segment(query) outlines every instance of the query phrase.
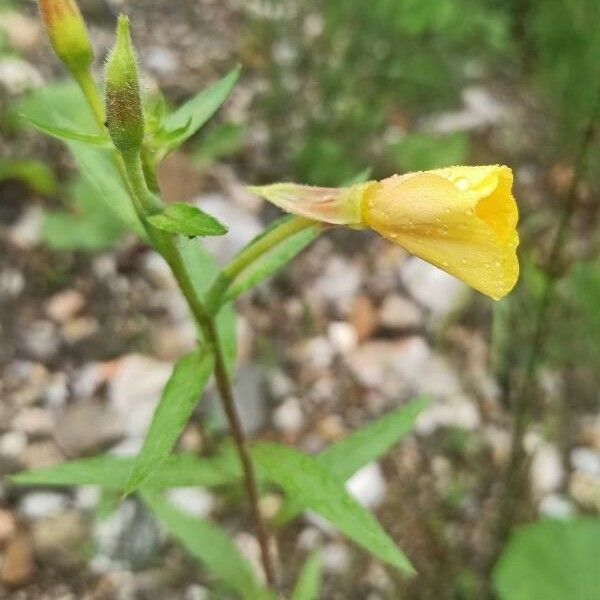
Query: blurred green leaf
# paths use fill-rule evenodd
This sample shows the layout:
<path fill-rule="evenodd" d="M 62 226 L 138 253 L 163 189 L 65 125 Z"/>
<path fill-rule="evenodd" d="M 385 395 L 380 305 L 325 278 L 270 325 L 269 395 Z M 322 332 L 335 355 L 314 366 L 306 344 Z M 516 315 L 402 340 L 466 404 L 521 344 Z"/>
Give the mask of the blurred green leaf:
<path fill-rule="evenodd" d="M 112 158 L 112 151 L 101 148 L 86 146 L 78 142 L 66 141 L 67 146 L 74 157 L 82 177 L 86 180 L 94 191 L 94 196 L 104 203 L 121 221 L 141 238 L 146 240 L 146 233 L 137 215 Z M 18 112 L 31 121 L 47 123 L 51 127 L 76 129 L 83 131 L 93 131 L 97 126 L 77 86 L 72 83 L 45 86 L 35 91 L 25 98 L 17 107 Z"/>
<path fill-rule="evenodd" d="M 198 144 L 192 155 L 193 160 L 196 165 L 203 168 L 208 166 L 220 159 L 234 154 L 240 150 L 243 146 L 247 130 L 245 126 L 227 123 L 214 128 L 209 132 L 205 134 Z"/>
<path fill-rule="evenodd" d="M 598 567 L 600 552 L 600 518 L 579 518 L 565 521 L 546 519 L 518 529 L 503 552 L 493 572 L 493 582 L 495 590 L 501 600 L 598 600 L 600 592 L 600 571 Z"/>
<path fill-rule="evenodd" d="M 395 444 L 411 430 L 417 417 L 429 402 L 427 398 L 417 398 L 405 406 L 389 413 L 380 418 L 369 423 L 323 451 L 315 458 L 320 466 L 330 472 L 342 483 L 352 476 L 356 471 L 385 454 Z M 293 519 L 305 508 L 298 499 L 292 496 L 288 496 L 277 517 L 277 522 L 281 524 Z"/>
<path fill-rule="evenodd" d="M 166 206 L 163 212 L 151 216 L 147 219 L 157 228 L 172 233 L 178 233 L 189 237 L 216 236 L 226 234 L 228 229 L 215 218 L 194 206 L 183 203 L 177 203 Z"/>
<path fill-rule="evenodd" d="M 176 364 L 172 374 L 164 389 L 142 447 L 137 457 L 126 487 L 127 495 L 139 487 L 167 458 L 189 419 L 212 372 L 214 364 L 214 355 L 203 348 L 183 356 Z"/>
<path fill-rule="evenodd" d="M 113 148 L 112 143 L 108 136 L 99 134 L 90 133 L 64 127 L 58 127 L 40 122 L 26 117 L 27 122 L 39 131 L 47 135 L 63 141 L 74 141 L 93 146 L 104 148 Z"/>
<path fill-rule="evenodd" d="M 245 600 L 262 600 L 273 599 L 270 593 L 257 581 L 251 566 L 241 554 L 226 532 L 215 525 L 206 521 L 190 517 L 180 512 L 155 493 L 144 492 L 142 496 L 144 501 L 156 517 L 185 548 L 206 567 L 209 573 Z"/>
<path fill-rule="evenodd" d="M 42 195 L 47 196 L 55 194 L 57 186 L 55 176 L 50 168 L 40 161 L 32 159 L 16 159 L 0 158 L 0 182 L 8 180 L 17 180 L 22 182 L 29 186 L 33 191 Z"/>
<path fill-rule="evenodd" d="M 42 230 L 42 236 L 46 244 L 52 248 L 62 250 L 75 250 L 96 251 L 114 246 L 123 235 L 124 231 L 122 223 L 106 205 L 104 201 L 96 196 L 96 189 L 83 179 L 77 177 L 68 187 L 68 210 L 52 211 L 45 214 Z"/>
<path fill-rule="evenodd" d="M 120 457 L 108 455 L 98 457 L 76 460 L 54 466 L 16 474 L 10 477 L 11 484 L 20 485 L 63 486 L 85 485 L 97 485 L 107 489 L 124 490 L 132 471 L 136 457 Z M 240 474 L 238 459 L 233 453 L 227 452 L 211 458 L 201 458 L 184 454 L 167 457 L 164 463 L 142 483 L 144 488 L 159 489 L 174 487 L 190 487 L 195 486 L 212 487 L 230 484 L 239 480 Z"/>
<path fill-rule="evenodd" d="M 419 171 L 462 164 L 467 160 L 469 151 L 469 140 L 467 134 L 457 133 L 445 136 L 435 136 L 418 133 L 414 133 L 405 136 L 399 141 L 389 146 L 389 150 L 396 163 L 401 171 Z"/>
<path fill-rule="evenodd" d="M 238 275 L 230 285 L 226 298 L 231 301 L 246 291 L 272 275 L 296 256 L 302 250 L 319 235 L 322 230 L 321 226 L 315 223 L 315 225 L 291 235 L 275 245 L 251 264 Z M 262 239 L 267 234 L 278 227 L 294 218 L 286 215 L 272 223 L 268 228 L 248 244 L 248 248 Z"/>
<path fill-rule="evenodd" d="M 406 557 L 383 530 L 377 520 L 355 500 L 346 491 L 343 483 L 315 459 L 300 453 L 292 448 L 275 444 L 261 443 L 252 447 L 252 455 L 256 462 L 269 480 L 281 487 L 289 495 L 325 519 L 359 545 L 381 560 L 395 567 L 406 575 L 414 575 L 414 570 Z"/>
<path fill-rule="evenodd" d="M 180 130 L 180 135 L 167 141 L 165 145 L 168 152 L 180 145 L 195 133 L 213 115 L 226 99 L 234 86 L 239 76 L 240 68 L 238 67 L 224 77 L 201 92 L 181 106 L 165 118 L 163 126 L 167 130 L 171 131 Z"/>
<path fill-rule="evenodd" d="M 318 600 L 321 586 L 321 558 L 319 552 L 315 551 L 308 556 L 301 571 L 290 600 Z"/>

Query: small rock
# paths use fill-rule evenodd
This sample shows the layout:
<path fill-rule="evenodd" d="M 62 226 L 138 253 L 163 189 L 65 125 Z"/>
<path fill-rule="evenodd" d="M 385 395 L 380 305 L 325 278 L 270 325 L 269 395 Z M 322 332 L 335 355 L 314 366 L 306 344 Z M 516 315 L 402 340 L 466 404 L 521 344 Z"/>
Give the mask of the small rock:
<path fill-rule="evenodd" d="M 0 547 L 2 546 L 13 537 L 16 531 L 16 522 L 15 518 L 12 513 L 7 510 L 0 509 Z"/>
<path fill-rule="evenodd" d="M 269 521 L 275 518 L 279 512 L 283 503 L 283 500 L 280 494 L 268 493 L 270 494 L 263 494 L 259 500 L 259 510 L 264 519 Z"/>
<path fill-rule="evenodd" d="M 11 95 L 20 95 L 29 90 L 43 85 L 43 79 L 39 72 L 33 65 L 19 58 L 3 56 L 0 60 L 0 89 L 3 88 Z M 41 224 L 41 217 L 39 221 L 34 223 L 35 227 L 28 229 L 24 226 L 22 231 L 12 232 L 14 236 L 13 240 L 22 247 L 31 247 L 27 244 L 39 242 L 39 232 Z"/>
<path fill-rule="evenodd" d="M 362 275 L 360 267 L 356 264 L 348 260 L 338 256 L 333 256 L 327 263 L 322 273 L 314 283 L 313 290 L 327 301 L 334 305 L 342 314 L 349 312 L 362 283 Z"/>
<path fill-rule="evenodd" d="M 106 448 L 121 439 L 125 432 L 123 423 L 118 412 L 95 400 L 85 400 L 68 406 L 63 410 L 57 413 L 55 425 L 55 438 L 58 444 L 68 457 L 78 457 L 91 454 Z"/>
<path fill-rule="evenodd" d="M 64 406 L 68 396 L 68 381 L 66 373 L 62 372 L 52 374 L 43 393 L 43 399 L 47 406 L 51 408 L 58 408 Z"/>
<path fill-rule="evenodd" d="M 164 537 L 155 520 L 143 507 L 133 500 L 127 500 L 119 505 L 116 510 L 103 520 L 96 522 L 94 529 L 95 548 L 97 553 L 91 561 L 92 567 L 99 572 L 121 571 L 135 569 L 141 569 L 156 561 Z"/>
<path fill-rule="evenodd" d="M 85 298 L 78 290 L 68 289 L 55 294 L 46 302 L 46 313 L 50 318 L 59 323 L 64 323 L 76 316 L 82 310 L 85 305 Z"/>
<path fill-rule="evenodd" d="M 51 440 L 31 443 L 27 446 L 22 453 L 19 458 L 24 467 L 29 470 L 43 468 L 53 466 L 62 463 L 64 458 L 57 445 Z"/>
<path fill-rule="evenodd" d="M 208 589 L 204 587 L 197 584 L 193 584 L 185 589 L 183 600 L 208 600 L 210 593 Z"/>
<path fill-rule="evenodd" d="M 21 455 L 25 450 L 27 446 L 27 437 L 22 431 L 12 431 L 0 436 L 0 456 L 12 459 L 15 459 Z"/>
<path fill-rule="evenodd" d="M 463 395 L 456 395 L 445 400 L 432 403 L 419 414 L 415 424 L 415 431 L 421 435 L 431 435 L 438 429 L 444 427 L 458 427 L 470 431 L 475 430 L 479 425 L 481 420 L 478 408 L 474 401 Z"/>
<path fill-rule="evenodd" d="M 97 320 L 92 317 L 83 317 L 83 316 L 67 321 L 61 328 L 61 333 L 66 342 L 70 344 L 75 344 L 93 335 L 100 329 Z"/>
<path fill-rule="evenodd" d="M 18 297 L 25 287 L 25 279 L 23 273 L 20 271 L 8 267 L 0 271 L 0 299 L 8 298 L 7 299 Z"/>
<path fill-rule="evenodd" d="M 342 418 L 336 414 L 331 414 L 319 420 L 316 427 L 318 435 L 325 441 L 330 443 L 339 440 L 345 436 L 347 431 Z"/>
<path fill-rule="evenodd" d="M 539 505 L 539 512 L 541 516 L 552 518 L 566 519 L 575 516 L 576 512 L 574 505 L 567 497 L 557 494 L 551 494 L 542 499 Z"/>
<path fill-rule="evenodd" d="M 321 552 L 321 557 L 324 570 L 329 573 L 338 574 L 346 574 L 350 566 L 350 556 L 348 548 L 343 544 L 338 542 L 334 542 L 325 545 Z"/>
<path fill-rule="evenodd" d="M 30 539 L 24 534 L 17 534 L 8 544 L 5 551 L 0 573 L 0 579 L 7 585 L 13 587 L 19 587 L 29 582 L 33 575 L 35 567 L 33 550 Z"/>
<path fill-rule="evenodd" d="M 141 355 L 132 354 L 124 357 L 119 361 L 116 373 L 109 384 L 109 391 L 110 405 L 118 414 L 118 422 L 124 424 L 128 435 L 135 438 L 143 438 L 150 423 L 155 408 L 161 396 L 163 389 L 171 374 L 173 368 L 171 364 Z"/>
<path fill-rule="evenodd" d="M 564 479 L 564 474 L 562 460 L 559 450 L 553 445 L 542 442 L 535 450 L 533 456 L 530 469 L 530 473 L 532 489 L 537 498 L 557 490 L 561 485 Z"/>
<path fill-rule="evenodd" d="M 17 11 L 7 10 L 4 6 L 2 9 L 2 18 L 0 22 L 0 28 L 5 35 L 7 35 L 11 46 L 20 53 L 25 53 L 33 49 L 39 42 L 41 28 L 38 20 L 27 16 Z"/>
<path fill-rule="evenodd" d="M 571 497 L 585 508 L 593 510 L 597 512 L 600 511 L 600 486 L 597 478 L 581 472 L 575 472 L 570 476 L 568 489 Z"/>
<path fill-rule="evenodd" d="M 233 392 L 235 404 L 239 414 L 243 430 L 247 434 L 251 435 L 262 429 L 267 419 L 266 395 L 264 387 L 264 374 L 261 368 L 249 365 L 238 370 L 233 385 Z M 227 430 L 227 422 L 215 390 L 210 393 L 210 403 L 218 424 L 223 430 Z"/>
<path fill-rule="evenodd" d="M 303 428 L 305 421 L 303 412 L 301 406 L 301 402 L 298 398 L 290 397 L 277 407 L 273 414 L 273 421 L 276 428 L 285 433 L 297 433 Z"/>
<path fill-rule="evenodd" d="M 377 508 L 384 500 L 387 488 L 386 482 L 378 462 L 372 462 L 359 469 L 346 483 L 346 488 L 351 495 L 354 496 L 359 503 L 368 508 Z"/>
<path fill-rule="evenodd" d="M 295 390 L 295 383 L 286 374 L 279 370 L 276 370 L 269 373 L 268 380 L 267 382 L 271 393 L 274 398 L 279 399 L 293 394 Z"/>
<path fill-rule="evenodd" d="M 37 206 L 29 206 L 24 212 L 18 221 L 11 228 L 9 236 L 12 242 L 17 246 L 25 250 L 33 248 L 39 244 L 41 229 L 44 217 L 43 210 Z M 0 61 L 0 73 L 2 63 Z"/>
<path fill-rule="evenodd" d="M 189 488 L 173 488 L 168 491 L 167 495 L 170 502 L 176 507 L 186 514 L 196 518 L 207 518 L 211 513 L 215 506 L 215 497 L 211 492 L 203 488 Z"/>
<path fill-rule="evenodd" d="M 72 511 L 57 516 L 39 521 L 33 525 L 32 535 L 35 552 L 41 562 L 47 565 L 68 569 L 74 569 L 84 565 L 86 561 L 86 546 L 89 540 L 88 531 L 80 514 Z"/>
<path fill-rule="evenodd" d="M 455 307 L 466 287 L 460 281 L 441 270 L 420 259 L 414 257 L 400 264 L 400 275 L 411 296 L 430 310 L 434 318 L 442 317 Z"/>
<path fill-rule="evenodd" d="M 600 481 L 600 452 L 589 449 L 589 448 L 580 447 L 572 449 L 570 456 L 570 461 L 574 469 L 578 471 L 599 479 Z"/>
<path fill-rule="evenodd" d="M 323 535 L 317 527 L 310 526 L 301 531 L 297 538 L 297 546 L 301 551 L 309 552 L 321 546 Z"/>
<path fill-rule="evenodd" d="M 147 69 L 159 75 L 171 75 L 176 72 L 180 64 L 180 62 L 176 54 L 168 48 L 160 46 L 153 46 L 146 49 L 143 55 L 143 62 Z"/>
<path fill-rule="evenodd" d="M 319 336 L 308 340 L 302 345 L 302 353 L 305 360 L 310 366 L 316 369 L 327 369 L 330 365 L 334 357 L 333 349 L 327 338 L 323 336 Z"/>
<path fill-rule="evenodd" d="M 422 322 L 422 315 L 420 310 L 414 303 L 402 296 L 395 294 L 386 296 L 380 310 L 380 323 L 383 327 L 394 330 L 413 329 L 421 326 Z"/>
<path fill-rule="evenodd" d="M 33 492 L 24 496 L 20 502 L 19 509 L 23 515 L 32 520 L 46 518 L 55 516 L 65 512 L 68 504 L 68 498 L 63 494 L 52 492 Z"/>
<path fill-rule="evenodd" d="M 234 203 L 230 199 L 218 194 L 210 194 L 197 198 L 194 203 L 202 210 L 206 211 L 226 225 L 232 225 L 227 236 L 218 236 L 203 239 L 203 246 L 216 257 L 220 265 L 226 264 L 240 250 L 263 230 L 263 226 L 259 219 L 251 212 Z"/>
<path fill-rule="evenodd" d="M 60 339 L 56 327 L 51 321 L 43 320 L 38 320 L 30 324 L 25 333 L 23 338 L 24 344 L 28 352 L 32 354 L 35 358 L 42 360 L 46 360 L 55 354 L 59 347 Z"/>
<path fill-rule="evenodd" d="M 600 452 L 600 416 L 595 417 L 589 417 L 582 419 L 582 421 L 579 429 L 580 433 L 581 442 L 599 452 Z"/>
<path fill-rule="evenodd" d="M 261 549 L 258 541 L 254 536 L 244 532 L 239 532 L 234 537 L 234 542 L 238 549 L 251 565 L 258 579 L 264 584 L 266 580 L 261 559 Z"/>
<path fill-rule="evenodd" d="M 355 330 L 360 342 L 370 337 L 377 327 L 377 313 L 370 298 L 364 295 L 358 295 L 353 302 L 349 316 L 349 321 Z"/>
<path fill-rule="evenodd" d="M 341 321 L 329 323 L 327 334 L 332 347 L 341 354 L 345 354 L 352 350 L 357 346 L 358 340 L 358 336 L 354 327 L 348 323 Z"/>
<path fill-rule="evenodd" d="M 29 407 L 22 410 L 17 416 L 13 422 L 13 427 L 17 430 L 25 433 L 30 436 L 38 436 L 48 434 L 52 431 L 53 423 L 51 416 L 46 410 L 35 407 Z"/>

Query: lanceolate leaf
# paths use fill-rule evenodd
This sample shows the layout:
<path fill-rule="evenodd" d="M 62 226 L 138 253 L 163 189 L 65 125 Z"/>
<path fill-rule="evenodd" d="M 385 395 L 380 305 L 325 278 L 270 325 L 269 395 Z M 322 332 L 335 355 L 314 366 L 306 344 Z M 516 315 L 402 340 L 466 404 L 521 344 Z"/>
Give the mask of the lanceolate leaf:
<path fill-rule="evenodd" d="M 233 300 L 249 289 L 272 275 L 291 260 L 321 233 L 322 227 L 315 222 L 315 225 L 300 231 L 293 235 L 284 239 L 255 261 L 238 276 L 229 287 L 226 299 Z M 263 238 L 269 232 L 293 218 L 288 215 L 275 222 L 264 232 L 249 244 L 250 246 Z"/>
<path fill-rule="evenodd" d="M 198 94 L 181 106 L 166 118 L 163 125 L 164 129 L 172 132 L 179 129 L 181 134 L 168 140 L 166 144 L 168 152 L 180 145 L 197 131 L 217 110 L 229 95 L 238 78 L 240 69 L 236 68 L 226 76 Z"/>
<path fill-rule="evenodd" d="M 157 518 L 186 549 L 206 567 L 207 571 L 245 600 L 274 600 L 268 591 L 257 581 L 251 566 L 241 554 L 226 532 L 212 523 L 187 516 L 176 509 L 157 494 L 144 492 L 142 496 L 145 502 Z"/>
<path fill-rule="evenodd" d="M 213 354 L 203 349 L 184 355 L 177 363 L 169 380 L 166 385 L 159 403 L 156 409 L 142 448 L 136 459 L 133 469 L 126 487 L 126 493 L 130 493 L 137 488 L 166 460 L 187 422 L 212 371 L 214 363 Z"/>
<path fill-rule="evenodd" d="M 425 398 L 417 398 L 404 407 L 395 410 L 372 422 L 352 433 L 345 438 L 327 448 L 316 457 L 317 462 L 341 482 L 345 481 L 361 468 L 385 454 L 395 444 L 411 430 L 417 417 L 429 401 Z M 278 523 L 282 524 L 292 519 L 305 508 L 297 499 L 290 495 L 282 507 L 277 519 Z"/>
<path fill-rule="evenodd" d="M 16 485 L 69 486 L 80 485 L 97 485 L 107 489 L 120 491 L 125 489 L 135 462 L 135 457 L 121 457 L 105 455 L 98 457 L 76 460 L 50 467 L 21 473 L 11 476 L 9 481 Z M 143 489 L 161 489 L 173 487 L 212 487 L 236 483 L 240 477 L 239 462 L 235 454 L 228 452 L 211 458 L 200 458 L 185 454 L 169 456 L 142 484 Z"/>
<path fill-rule="evenodd" d="M 312 457 L 300 453 L 290 447 L 262 442 L 253 448 L 252 455 L 268 479 L 283 488 L 287 495 L 296 498 L 305 506 L 321 516 L 359 545 L 378 558 L 408 575 L 414 574 L 414 570 L 407 558 L 383 530 L 376 519 L 350 496 L 342 483 Z"/>
<path fill-rule="evenodd" d="M 148 219 L 156 228 L 173 233 L 177 233 L 189 237 L 212 236 L 222 235 L 228 232 L 227 227 L 223 225 L 215 218 L 202 211 L 197 207 L 183 203 L 175 203 L 167 206 L 163 212 L 152 216 Z"/>
<path fill-rule="evenodd" d="M 95 197 L 99 198 L 120 220 L 140 237 L 146 239 L 145 230 L 137 215 L 112 158 L 112 151 L 103 148 L 87 145 L 74 141 L 64 140 L 73 155 L 81 174 L 95 191 Z M 83 131 L 93 131 L 97 126 L 80 92 L 74 83 L 47 86 L 35 91 L 19 104 L 18 111 L 30 121 L 42 122 L 52 127 Z"/>
<path fill-rule="evenodd" d="M 318 552 L 313 552 L 308 557 L 302 569 L 290 600 L 318 600 L 321 584 L 321 560 Z"/>
<path fill-rule="evenodd" d="M 63 141 L 74 141 L 93 146 L 104 148 L 112 148 L 112 143 L 108 136 L 80 131 L 66 127 L 59 127 L 43 123 L 37 121 L 26 117 L 29 123 L 40 132 Z"/>

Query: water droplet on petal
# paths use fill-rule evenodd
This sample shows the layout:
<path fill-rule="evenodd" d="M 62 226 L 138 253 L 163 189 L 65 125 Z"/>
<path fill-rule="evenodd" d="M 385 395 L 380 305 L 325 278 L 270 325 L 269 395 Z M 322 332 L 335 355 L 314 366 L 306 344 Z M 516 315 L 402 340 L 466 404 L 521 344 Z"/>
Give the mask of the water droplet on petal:
<path fill-rule="evenodd" d="M 470 186 L 470 184 L 469 180 L 463 177 L 461 177 L 456 180 L 455 184 L 458 189 L 463 192 L 468 190 Z"/>

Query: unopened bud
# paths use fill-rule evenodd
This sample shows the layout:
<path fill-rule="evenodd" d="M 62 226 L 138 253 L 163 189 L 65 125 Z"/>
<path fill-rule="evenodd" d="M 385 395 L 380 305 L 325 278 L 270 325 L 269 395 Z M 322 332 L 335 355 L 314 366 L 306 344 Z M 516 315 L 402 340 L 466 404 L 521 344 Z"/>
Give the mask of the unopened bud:
<path fill-rule="evenodd" d="M 107 59 L 105 76 L 106 82 L 106 110 L 107 128 L 116 148 L 123 152 L 134 150 L 141 146 L 144 133 L 144 120 L 139 85 L 137 64 L 130 34 L 128 17 L 121 15 L 118 20 L 115 44 Z"/>
<path fill-rule="evenodd" d="M 45 24 L 50 42 L 56 54 L 70 72 L 76 74 L 88 69 L 93 59 L 93 53 L 84 21 L 75 0 L 38 0 L 38 4 L 42 18 Z"/>

